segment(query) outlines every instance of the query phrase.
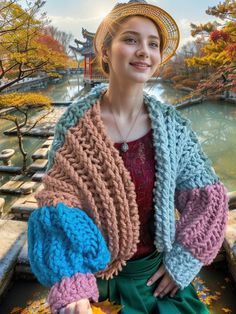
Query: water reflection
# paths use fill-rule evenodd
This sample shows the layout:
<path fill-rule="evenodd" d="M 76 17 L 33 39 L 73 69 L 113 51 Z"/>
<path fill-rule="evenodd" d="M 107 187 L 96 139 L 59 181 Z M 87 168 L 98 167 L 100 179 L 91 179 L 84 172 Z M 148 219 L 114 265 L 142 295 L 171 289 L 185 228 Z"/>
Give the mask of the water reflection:
<path fill-rule="evenodd" d="M 154 95 L 158 100 L 168 104 L 173 104 L 176 100 L 185 95 L 186 95 L 186 92 L 178 90 L 176 90 L 172 88 L 166 83 L 162 83 L 159 81 L 151 81 L 153 82 L 149 82 L 146 84 L 145 91 L 149 94 Z"/>
<path fill-rule="evenodd" d="M 56 102 L 62 102 L 69 101 L 76 97 L 79 93 L 83 87 L 83 76 L 80 74 L 77 74 L 66 77 L 63 81 L 56 83 L 58 84 L 51 84 L 45 89 L 41 91 L 44 95 L 46 95 L 50 97 Z"/>
<path fill-rule="evenodd" d="M 236 156 L 236 126 L 235 109 L 235 105 L 227 104 L 220 102 L 207 101 L 208 102 L 181 110 L 184 115 L 192 121 L 192 126 L 198 135 L 205 152 L 208 154 L 212 161 L 215 169 L 220 178 L 225 184 L 229 191 L 236 190 L 236 164 L 235 160 Z"/>

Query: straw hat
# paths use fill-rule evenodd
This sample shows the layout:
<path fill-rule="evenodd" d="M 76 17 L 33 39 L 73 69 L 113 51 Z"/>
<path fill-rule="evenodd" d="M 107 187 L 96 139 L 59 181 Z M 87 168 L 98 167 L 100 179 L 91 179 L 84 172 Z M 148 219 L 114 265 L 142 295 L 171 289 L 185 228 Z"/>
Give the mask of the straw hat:
<path fill-rule="evenodd" d="M 111 11 L 103 20 L 99 26 L 95 35 L 94 40 L 94 49 L 97 54 L 100 54 L 104 40 L 108 32 L 109 26 L 117 22 L 121 19 L 130 16 L 135 15 L 139 15 L 144 16 L 152 20 L 159 27 L 163 41 L 162 64 L 166 63 L 170 58 L 174 55 L 179 43 L 179 30 L 177 25 L 175 21 L 167 12 L 160 8 L 154 5 L 149 4 L 143 0 L 132 0 L 127 3 L 118 3 Z"/>

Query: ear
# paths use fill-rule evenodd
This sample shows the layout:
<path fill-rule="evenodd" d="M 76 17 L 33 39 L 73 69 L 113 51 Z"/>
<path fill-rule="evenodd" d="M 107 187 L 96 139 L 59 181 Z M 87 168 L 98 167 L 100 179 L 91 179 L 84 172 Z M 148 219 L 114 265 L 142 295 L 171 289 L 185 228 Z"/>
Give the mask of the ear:
<path fill-rule="evenodd" d="M 101 55 L 102 53 L 102 58 L 103 62 L 108 63 L 109 63 L 108 49 L 106 48 L 102 48 Z"/>

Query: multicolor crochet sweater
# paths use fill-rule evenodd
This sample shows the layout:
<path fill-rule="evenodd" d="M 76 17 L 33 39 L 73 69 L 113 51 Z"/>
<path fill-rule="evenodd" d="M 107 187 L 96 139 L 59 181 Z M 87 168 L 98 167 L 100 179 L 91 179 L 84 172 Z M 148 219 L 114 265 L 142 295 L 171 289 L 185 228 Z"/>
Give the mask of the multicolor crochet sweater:
<path fill-rule="evenodd" d="M 48 170 L 43 179 L 44 189 L 36 195 L 39 208 L 33 212 L 29 220 L 28 229 L 29 257 L 32 270 L 42 284 L 50 287 L 49 302 L 53 313 L 57 313 L 59 309 L 67 304 L 82 298 L 98 301 L 98 290 L 96 284 L 96 277 L 111 278 L 119 272 L 136 251 L 139 238 L 139 218 L 134 185 L 120 155 L 111 139 L 107 136 L 100 114 L 100 96 L 107 87 L 102 85 L 95 88 L 85 97 L 72 104 L 62 116 L 56 126 L 53 144 L 49 156 Z M 163 262 L 168 272 L 182 289 L 189 284 L 204 264 L 210 264 L 222 245 L 227 217 L 227 198 L 225 189 L 202 150 L 188 120 L 180 116 L 173 106 L 164 105 L 151 96 L 145 94 L 144 99 L 151 121 L 156 162 L 155 185 L 153 195 L 155 226 L 155 245 L 158 251 L 163 253 Z M 175 207 L 180 212 L 180 220 L 175 220 Z"/>

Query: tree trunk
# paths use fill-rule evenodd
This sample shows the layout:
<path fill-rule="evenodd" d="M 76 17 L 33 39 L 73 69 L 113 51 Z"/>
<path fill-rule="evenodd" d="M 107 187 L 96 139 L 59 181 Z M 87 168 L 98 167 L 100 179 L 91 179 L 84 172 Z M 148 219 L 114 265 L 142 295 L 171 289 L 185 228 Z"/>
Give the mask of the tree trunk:
<path fill-rule="evenodd" d="M 17 118 L 15 122 L 17 129 L 17 134 L 19 146 L 19 148 L 23 158 L 22 163 L 22 173 L 25 173 L 26 172 L 26 168 L 27 156 L 28 155 L 26 151 L 24 150 L 23 139 L 22 133 L 20 129 L 19 122 L 18 124 Z"/>

